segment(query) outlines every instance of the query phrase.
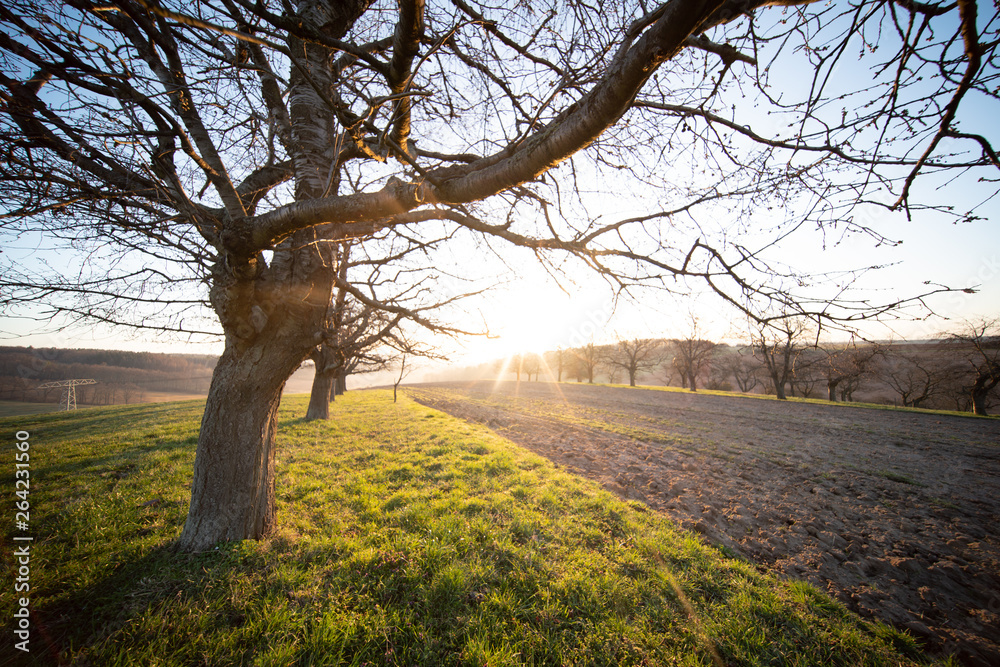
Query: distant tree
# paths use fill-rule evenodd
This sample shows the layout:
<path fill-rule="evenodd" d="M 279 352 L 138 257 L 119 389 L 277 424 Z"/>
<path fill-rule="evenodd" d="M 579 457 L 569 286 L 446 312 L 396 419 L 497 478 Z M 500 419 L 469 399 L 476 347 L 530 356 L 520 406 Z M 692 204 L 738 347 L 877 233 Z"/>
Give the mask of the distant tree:
<path fill-rule="evenodd" d="M 960 372 L 953 361 L 945 361 L 938 352 L 937 346 L 926 345 L 924 350 L 903 351 L 906 345 L 897 343 L 889 347 L 877 369 L 877 374 L 899 397 L 903 407 L 922 407 L 944 391 L 947 380 Z"/>
<path fill-rule="evenodd" d="M 778 399 L 787 399 L 786 388 L 794 377 L 795 364 L 801 351 L 800 341 L 808 328 L 807 320 L 797 317 L 783 317 L 774 322 L 759 324 L 752 330 L 751 335 L 755 355 L 763 364 Z"/>
<path fill-rule="evenodd" d="M 133 402 L 141 402 L 142 390 L 138 385 L 129 382 L 120 384 L 122 399 L 125 404 L 129 404 Z"/>
<path fill-rule="evenodd" d="M 526 353 L 524 356 L 524 368 L 530 381 L 533 374 L 536 381 L 539 381 L 539 377 L 545 367 L 543 357 L 538 353 Z"/>
<path fill-rule="evenodd" d="M 672 340 L 672 349 L 674 353 L 674 364 L 686 382 L 687 388 L 692 392 L 696 391 L 698 378 L 708 371 L 716 343 L 703 339 L 698 319 L 692 313 L 689 317 L 689 325 L 687 335 L 682 338 L 676 338 Z"/>
<path fill-rule="evenodd" d="M 609 384 L 618 384 L 619 377 L 622 372 L 622 368 L 610 363 L 606 357 L 602 357 L 601 364 L 606 372 Z"/>
<path fill-rule="evenodd" d="M 672 385 L 677 374 L 677 372 L 673 364 L 673 358 L 671 358 L 667 355 L 665 355 L 658 369 L 658 377 L 664 386 L 671 386 Z"/>
<path fill-rule="evenodd" d="M 649 371 L 657 367 L 662 361 L 662 350 L 661 341 L 654 339 L 635 339 L 620 339 L 607 350 L 604 360 L 609 367 L 619 369 L 627 374 L 630 386 L 636 386 L 636 378 L 639 373 Z"/>
<path fill-rule="evenodd" d="M 704 386 L 708 389 L 719 391 L 733 391 L 733 385 L 731 381 L 734 377 L 732 365 L 730 361 L 732 357 L 736 356 L 736 352 L 727 346 L 719 344 L 715 347 L 708 368 L 707 379 Z"/>
<path fill-rule="evenodd" d="M 853 394 L 859 387 L 862 380 L 872 374 L 878 360 L 884 353 L 882 346 L 873 343 L 859 344 L 853 340 L 846 344 L 827 344 L 819 347 L 820 358 L 813 364 L 823 376 L 827 391 L 827 400 L 836 401 L 839 387 L 841 400 L 849 401 L 853 399 Z"/>
<path fill-rule="evenodd" d="M 507 372 L 514 373 L 517 377 L 517 381 L 521 382 L 521 375 L 524 371 L 524 352 L 519 352 L 516 354 L 512 354 L 506 361 L 507 368 Z"/>
<path fill-rule="evenodd" d="M 598 347 L 592 341 L 587 344 L 574 350 L 577 366 L 580 374 L 579 378 L 587 377 L 588 383 L 593 383 L 596 370 L 601 360 L 601 358 Z"/>
<path fill-rule="evenodd" d="M 457 329 L 440 325 L 430 319 L 434 311 L 476 293 L 453 294 L 436 301 L 427 295 L 433 284 L 431 276 L 423 275 L 417 280 L 400 281 L 386 278 L 386 274 L 398 276 L 411 253 L 421 255 L 442 240 L 434 237 L 415 244 L 411 239 L 368 238 L 363 245 L 354 240 L 343 240 L 335 244 L 330 260 L 336 267 L 333 293 L 327 314 L 315 336 L 318 343 L 309 356 L 316 368 L 306 420 L 328 419 L 329 403 L 346 391 L 346 378 L 353 373 L 375 372 L 386 369 L 395 355 L 389 349 L 411 356 L 434 356 L 426 346 L 403 342 L 413 339 L 401 333 L 405 323 L 415 323 L 430 331 L 456 333 Z"/>
<path fill-rule="evenodd" d="M 962 360 L 964 366 L 972 412 L 977 415 L 988 415 L 989 399 L 992 393 L 1000 383 L 1000 318 L 994 319 L 983 318 L 977 321 L 967 322 L 963 330 L 950 334 L 948 338 L 955 352 Z"/>
<path fill-rule="evenodd" d="M 399 386 L 412 370 L 411 366 L 408 366 L 405 352 L 401 357 L 399 365 L 399 372 L 393 384 L 393 402 L 397 403 L 397 391 Z"/>
<path fill-rule="evenodd" d="M 753 348 L 739 347 L 732 353 L 726 356 L 722 362 L 728 370 L 730 375 L 734 379 L 739 390 L 744 393 L 750 392 L 760 384 L 760 372 L 762 368 L 761 362 L 753 356 Z"/>
<path fill-rule="evenodd" d="M 552 360 L 548 365 L 550 369 L 554 367 L 556 371 L 556 382 L 562 382 L 563 375 L 569 368 L 571 361 L 571 352 L 559 345 L 556 350 L 551 352 L 547 356 Z"/>

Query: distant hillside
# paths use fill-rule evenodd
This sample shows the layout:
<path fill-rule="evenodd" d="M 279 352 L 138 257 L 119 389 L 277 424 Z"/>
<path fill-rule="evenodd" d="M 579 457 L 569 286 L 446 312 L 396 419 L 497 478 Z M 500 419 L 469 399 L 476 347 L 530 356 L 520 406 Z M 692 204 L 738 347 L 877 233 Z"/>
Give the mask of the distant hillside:
<path fill-rule="evenodd" d="M 78 404 L 109 404 L 141 402 L 154 394 L 207 394 L 212 372 L 218 359 L 213 355 L 169 354 L 112 350 L 40 348 L 26 347 L 0 347 L 0 400 L 40 402 L 57 402 L 64 391 L 58 388 L 38 388 L 48 382 L 73 379 L 95 379 L 99 384 L 82 386 L 76 389 Z"/>

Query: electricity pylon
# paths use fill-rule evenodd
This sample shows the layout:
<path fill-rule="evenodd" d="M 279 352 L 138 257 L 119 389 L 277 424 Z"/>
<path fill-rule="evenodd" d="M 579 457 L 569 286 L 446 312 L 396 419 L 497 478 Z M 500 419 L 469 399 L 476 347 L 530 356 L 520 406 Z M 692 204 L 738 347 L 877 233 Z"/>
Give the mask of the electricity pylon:
<path fill-rule="evenodd" d="M 63 410 L 74 410 L 77 408 L 75 387 L 81 385 L 88 385 L 98 383 L 93 379 L 70 379 L 72 380 L 54 381 L 45 383 L 38 386 L 39 389 L 59 387 L 64 387 L 63 395 L 60 400 L 60 405 Z"/>

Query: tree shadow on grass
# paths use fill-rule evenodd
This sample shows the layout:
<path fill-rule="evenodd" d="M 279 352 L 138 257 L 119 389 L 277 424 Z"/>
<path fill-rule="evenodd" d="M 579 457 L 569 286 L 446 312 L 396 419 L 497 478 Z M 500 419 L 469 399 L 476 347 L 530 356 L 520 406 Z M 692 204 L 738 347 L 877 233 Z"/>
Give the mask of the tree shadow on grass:
<path fill-rule="evenodd" d="M 165 602 L 202 589 L 200 582 L 218 568 L 231 566 L 233 561 L 232 551 L 224 548 L 203 553 L 191 554 L 178 551 L 172 538 L 144 552 L 117 562 L 109 575 L 87 586 L 52 596 L 31 609 L 30 653 L 22 653 L 10 662 L 2 661 L 0 665 L 54 665 L 77 664 L 79 655 L 110 641 L 133 621 L 145 618 Z M 91 660 L 84 658 L 82 664 L 93 664 Z"/>

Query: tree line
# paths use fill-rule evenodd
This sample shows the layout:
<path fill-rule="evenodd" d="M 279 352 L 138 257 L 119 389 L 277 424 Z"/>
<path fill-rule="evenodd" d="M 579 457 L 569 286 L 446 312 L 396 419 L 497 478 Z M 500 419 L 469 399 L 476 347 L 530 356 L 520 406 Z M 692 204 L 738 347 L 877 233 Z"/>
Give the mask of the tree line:
<path fill-rule="evenodd" d="M 892 341 L 819 342 L 804 320 L 790 319 L 773 328 L 759 327 L 745 343 L 733 345 L 714 342 L 696 334 L 677 338 L 622 338 L 607 344 L 588 343 L 574 348 L 561 348 L 543 353 L 521 353 L 495 363 L 496 369 L 517 379 L 592 382 L 601 378 L 612 384 L 643 382 L 685 388 L 771 394 L 781 399 L 795 396 L 849 402 L 861 396 L 868 402 L 923 408 L 948 409 L 986 415 L 1000 403 L 995 390 L 1000 382 L 1000 320 L 981 321 L 930 340 L 916 342 Z"/>
<path fill-rule="evenodd" d="M 114 350 L 39 348 L 29 347 L 0 347 L 0 400 L 48 403 L 59 401 L 62 389 L 41 387 L 51 381 L 74 379 L 95 379 L 99 384 L 80 386 L 76 390 L 78 404 L 101 405 L 142 402 L 149 391 L 190 394 L 207 394 L 217 357 L 210 355 L 185 355 Z"/>

